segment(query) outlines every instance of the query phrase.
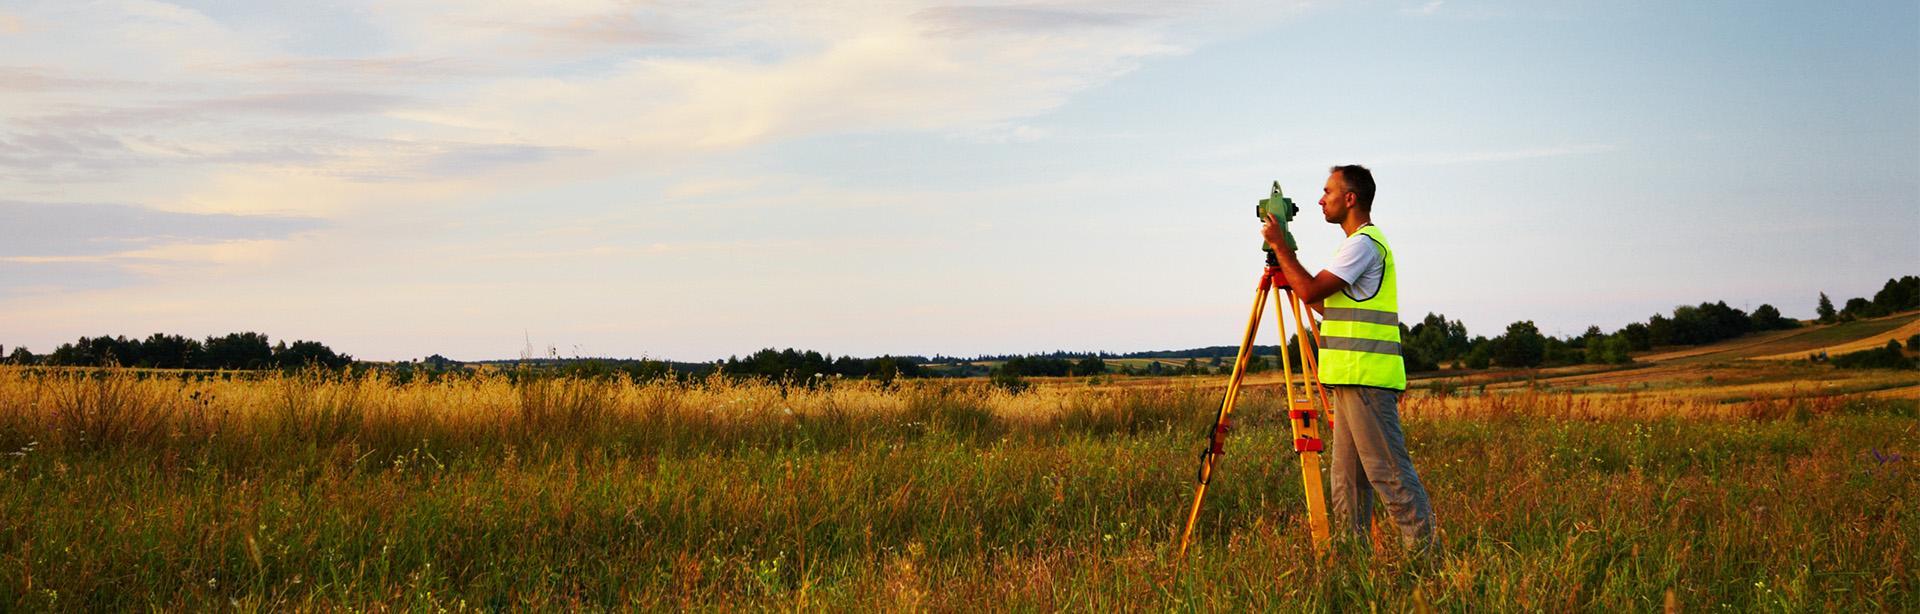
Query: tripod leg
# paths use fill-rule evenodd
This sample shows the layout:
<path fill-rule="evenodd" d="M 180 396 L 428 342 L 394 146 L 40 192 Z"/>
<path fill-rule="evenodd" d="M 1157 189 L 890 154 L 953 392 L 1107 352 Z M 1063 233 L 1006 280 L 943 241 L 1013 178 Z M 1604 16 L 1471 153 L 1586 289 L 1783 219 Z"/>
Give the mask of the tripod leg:
<path fill-rule="evenodd" d="M 1256 338 L 1257 330 L 1265 308 L 1267 292 L 1270 287 L 1270 279 L 1263 275 L 1235 362 L 1224 399 L 1216 419 L 1215 427 L 1210 436 L 1208 449 L 1203 450 L 1193 501 L 1180 542 L 1180 556 L 1184 557 L 1217 458 L 1223 454 L 1224 437 L 1229 423 L 1230 414 L 1236 401 Z"/>
<path fill-rule="evenodd" d="M 1298 334 L 1302 341 L 1301 352 L 1306 378 L 1311 389 L 1309 392 L 1318 396 L 1326 425 L 1331 429 L 1332 421 L 1330 399 L 1317 374 L 1317 350 L 1319 345 L 1317 325 L 1311 324 L 1311 310 L 1303 308 L 1298 296 L 1289 292 L 1296 323 L 1299 330 Z"/>
<path fill-rule="evenodd" d="M 1299 311 L 1298 297 L 1292 293 L 1290 288 L 1276 287 L 1276 310 L 1280 312 L 1280 331 L 1283 365 L 1287 372 L 1288 413 L 1294 436 L 1295 450 L 1299 456 L 1307 509 L 1308 524 L 1316 553 L 1324 557 L 1327 553 L 1330 532 L 1320 454 L 1324 447 L 1317 418 L 1326 415 L 1324 411 L 1316 412 L 1313 400 L 1318 384 L 1316 374 L 1310 367 L 1305 337 L 1310 333 Z M 1282 304 L 1291 306 L 1294 313 L 1296 334 L 1302 338 L 1302 397 L 1296 400 L 1293 392 L 1291 366 L 1287 351 L 1287 331 L 1285 314 L 1288 309 Z M 1285 297 L 1277 296 L 1284 291 Z"/>

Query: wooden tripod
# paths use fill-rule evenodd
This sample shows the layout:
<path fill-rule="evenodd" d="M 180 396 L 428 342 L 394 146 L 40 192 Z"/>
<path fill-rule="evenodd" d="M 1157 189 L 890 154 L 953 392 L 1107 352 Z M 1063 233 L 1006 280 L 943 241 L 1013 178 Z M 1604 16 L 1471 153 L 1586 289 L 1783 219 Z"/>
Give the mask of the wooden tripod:
<path fill-rule="evenodd" d="M 1308 318 L 1310 311 L 1303 308 L 1301 299 L 1294 293 L 1269 252 L 1269 263 L 1261 276 L 1252 311 L 1233 366 L 1231 378 L 1207 448 L 1203 450 L 1192 505 L 1180 543 L 1180 555 L 1184 557 L 1208 486 L 1217 463 L 1224 454 L 1224 441 L 1230 426 L 1230 416 L 1240 391 L 1270 291 L 1273 295 L 1279 322 L 1281 345 L 1280 357 L 1289 417 L 1305 489 L 1308 523 L 1316 553 L 1325 556 L 1330 534 L 1320 454 L 1324 447 L 1320 427 L 1328 415 L 1328 397 L 1317 376 L 1317 326 Z M 1290 306 L 1293 328 L 1301 342 L 1302 373 L 1295 374 L 1286 348 L 1288 334 L 1287 315 Z M 1296 375 L 1300 389 L 1296 395 Z"/>

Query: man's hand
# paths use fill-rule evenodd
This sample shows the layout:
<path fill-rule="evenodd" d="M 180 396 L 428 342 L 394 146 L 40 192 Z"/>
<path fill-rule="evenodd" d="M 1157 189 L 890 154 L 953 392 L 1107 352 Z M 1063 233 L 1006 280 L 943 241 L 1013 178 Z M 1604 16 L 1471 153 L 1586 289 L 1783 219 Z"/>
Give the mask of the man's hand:
<path fill-rule="evenodd" d="M 1294 250 L 1286 241 L 1286 231 L 1283 225 L 1276 220 L 1271 213 L 1265 213 L 1261 234 L 1264 240 L 1279 253 L 1286 254 L 1292 254 Z"/>
<path fill-rule="evenodd" d="M 1262 236 L 1274 249 L 1282 274 L 1296 295 L 1309 304 L 1318 304 L 1327 297 L 1345 288 L 1346 282 L 1330 272 L 1322 270 L 1318 275 L 1310 274 L 1299 261 L 1295 249 L 1286 243 L 1286 231 L 1268 212 L 1262 230 Z"/>

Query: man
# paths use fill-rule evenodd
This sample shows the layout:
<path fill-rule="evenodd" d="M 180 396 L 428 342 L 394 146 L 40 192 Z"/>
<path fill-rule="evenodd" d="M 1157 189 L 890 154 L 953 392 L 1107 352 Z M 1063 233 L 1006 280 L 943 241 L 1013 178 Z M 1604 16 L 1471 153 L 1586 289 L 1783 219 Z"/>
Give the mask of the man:
<path fill-rule="evenodd" d="M 1408 547 L 1425 548 L 1434 542 L 1434 520 L 1428 497 L 1407 451 L 1397 408 L 1406 380 L 1397 312 L 1397 280 L 1394 256 L 1382 232 L 1370 222 L 1375 186 L 1371 171 L 1358 165 L 1332 167 L 1320 203 L 1326 222 L 1340 225 L 1346 235 L 1330 268 L 1311 276 L 1285 241 L 1283 229 L 1269 217 L 1261 233 L 1273 247 L 1284 275 L 1296 295 L 1323 313 L 1318 377 L 1328 386 L 1334 408 L 1331 479 L 1333 508 L 1363 544 L 1368 538 L 1374 491 L 1379 493 Z"/>

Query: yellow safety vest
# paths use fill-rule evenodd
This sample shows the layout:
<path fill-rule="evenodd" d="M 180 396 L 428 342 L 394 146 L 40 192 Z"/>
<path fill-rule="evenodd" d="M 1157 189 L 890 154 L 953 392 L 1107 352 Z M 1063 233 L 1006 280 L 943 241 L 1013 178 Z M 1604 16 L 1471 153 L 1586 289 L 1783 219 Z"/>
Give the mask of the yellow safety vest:
<path fill-rule="evenodd" d="M 1383 254 L 1384 272 L 1377 291 L 1370 296 L 1355 296 L 1356 289 L 1350 286 L 1325 299 L 1319 352 L 1320 378 L 1322 383 L 1332 385 L 1360 385 L 1399 390 L 1406 390 L 1406 373 L 1402 356 L 1397 301 L 1396 267 L 1393 255 L 1384 236 L 1376 226 L 1368 225 L 1357 231 L 1376 243 Z"/>

